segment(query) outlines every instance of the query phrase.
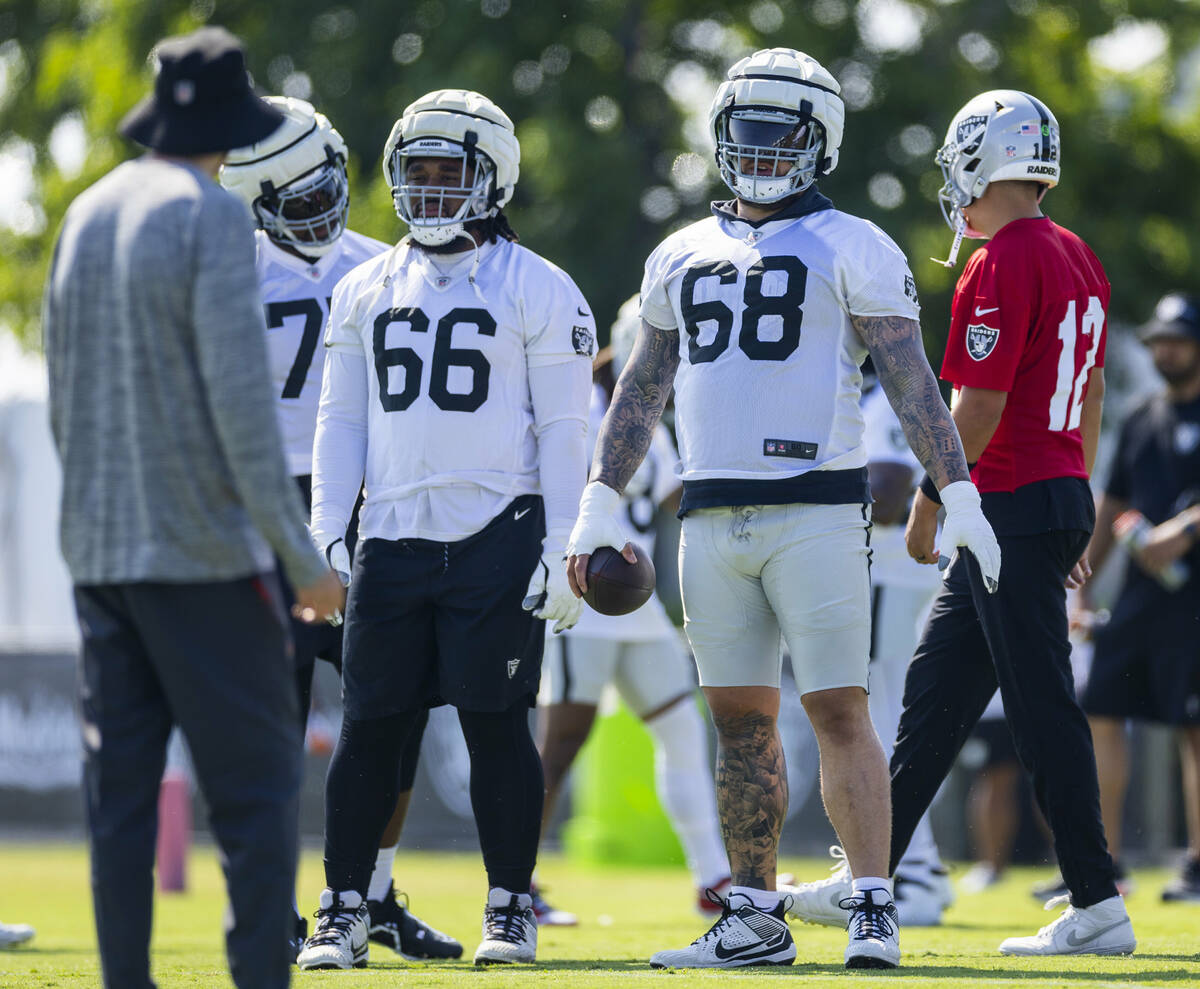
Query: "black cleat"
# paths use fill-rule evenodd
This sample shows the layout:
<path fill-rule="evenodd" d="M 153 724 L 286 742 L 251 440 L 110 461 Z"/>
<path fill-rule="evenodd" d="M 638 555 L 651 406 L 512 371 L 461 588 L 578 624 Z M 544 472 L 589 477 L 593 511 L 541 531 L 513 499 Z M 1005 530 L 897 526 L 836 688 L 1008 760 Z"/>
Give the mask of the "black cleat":
<path fill-rule="evenodd" d="M 1188 859 L 1184 864 L 1179 874 L 1170 880 L 1162 891 L 1161 898 L 1163 902 L 1200 902 L 1200 859 Z"/>
<path fill-rule="evenodd" d="M 370 941 L 380 944 L 408 959 L 455 959 L 461 957 L 464 948 L 459 942 L 426 924 L 412 914 L 407 908 L 408 899 L 405 893 L 405 905 L 399 905 L 393 883 L 380 901 L 367 900 L 370 917 L 369 930 Z"/>
<path fill-rule="evenodd" d="M 308 926 L 305 918 L 297 914 L 294 918 L 294 927 L 292 936 L 289 940 L 290 955 L 294 964 L 304 946 L 307 936 Z"/>

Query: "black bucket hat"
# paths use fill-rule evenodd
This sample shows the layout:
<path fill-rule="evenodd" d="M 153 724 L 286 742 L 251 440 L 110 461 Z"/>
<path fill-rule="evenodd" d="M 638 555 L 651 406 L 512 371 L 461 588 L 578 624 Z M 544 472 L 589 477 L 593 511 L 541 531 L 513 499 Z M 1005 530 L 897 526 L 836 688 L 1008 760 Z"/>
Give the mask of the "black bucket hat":
<path fill-rule="evenodd" d="M 121 122 L 119 130 L 125 136 L 146 147 L 167 154 L 187 156 L 219 152 L 254 144 L 269 136 L 284 120 L 283 114 L 253 93 L 240 40 L 222 27 L 203 27 L 189 34 L 163 40 L 154 48 L 155 90 L 132 109 Z"/>
<path fill-rule="evenodd" d="M 1154 317 L 1139 329 L 1139 335 L 1142 341 L 1147 343 L 1161 337 L 1181 337 L 1200 342 L 1200 297 L 1175 291 L 1163 296 L 1156 305 Z"/>

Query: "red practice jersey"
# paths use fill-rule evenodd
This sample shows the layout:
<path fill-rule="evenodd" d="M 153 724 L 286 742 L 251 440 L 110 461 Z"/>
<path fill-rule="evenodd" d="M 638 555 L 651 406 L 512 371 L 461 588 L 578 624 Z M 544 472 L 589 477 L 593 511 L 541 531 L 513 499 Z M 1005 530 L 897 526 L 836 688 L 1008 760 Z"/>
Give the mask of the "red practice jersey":
<path fill-rule="evenodd" d="M 941 376 L 954 385 L 1004 391 L 1009 396 L 999 425 L 972 474 L 980 492 L 1010 491 L 1033 482 L 1060 477 L 1088 478 L 1079 426 L 1091 368 L 1104 365 L 1106 318 L 1111 288 L 1098 258 L 1078 236 L 1043 217 L 1011 221 L 970 257 L 955 290 L 950 331 Z"/>

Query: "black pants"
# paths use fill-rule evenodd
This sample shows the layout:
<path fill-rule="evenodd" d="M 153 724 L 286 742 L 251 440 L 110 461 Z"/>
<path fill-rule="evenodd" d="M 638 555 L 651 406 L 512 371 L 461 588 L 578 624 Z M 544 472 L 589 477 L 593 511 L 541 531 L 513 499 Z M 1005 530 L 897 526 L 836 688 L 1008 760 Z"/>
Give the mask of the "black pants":
<path fill-rule="evenodd" d="M 233 919 L 225 937 L 233 983 L 246 989 L 272 989 L 288 985 L 291 964 L 286 944 L 291 930 L 302 744 L 288 628 L 274 575 L 232 581 L 191 584 L 130 584 L 77 586 L 74 597 L 83 635 L 80 683 L 86 809 L 96 924 L 105 986 L 111 989 L 152 988 L 149 963 L 158 793 L 170 730 L 177 724 L 186 738 L 221 852 Z"/>
<path fill-rule="evenodd" d="M 1053 832 L 1057 857 L 1074 905 L 1083 908 L 1117 894 L 1103 830 L 1094 754 L 1088 723 L 1076 699 L 1069 659 L 1064 581 L 1088 543 L 1088 532 L 1060 530 L 1034 536 L 999 536 L 1003 563 L 998 593 L 987 595 L 976 560 L 965 553 L 957 554 L 907 673 L 903 711 L 891 764 L 893 823 L 890 870 L 894 870 L 914 831 L 998 685 L 1019 757 L 1032 779 L 1037 801 Z"/>

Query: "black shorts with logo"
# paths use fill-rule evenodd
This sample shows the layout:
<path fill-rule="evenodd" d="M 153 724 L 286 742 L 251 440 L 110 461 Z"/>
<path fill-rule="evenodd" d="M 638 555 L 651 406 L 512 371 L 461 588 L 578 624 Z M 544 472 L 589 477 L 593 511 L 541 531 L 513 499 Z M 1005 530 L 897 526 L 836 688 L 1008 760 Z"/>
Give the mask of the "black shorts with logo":
<path fill-rule="evenodd" d="M 534 704 L 540 678 L 545 623 L 521 608 L 528 582 L 540 560 L 545 521 L 541 496 L 525 495 L 515 499 L 482 530 L 461 541 L 445 543 L 421 539 L 367 539 L 357 546 L 347 606 L 343 660 L 343 699 L 347 717 L 363 720 L 447 703 L 467 711 L 488 712 L 505 710 L 524 697 Z"/>
<path fill-rule="evenodd" d="M 1139 719 L 1173 725 L 1200 725 L 1200 600 L 1190 587 L 1176 595 L 1158 595 L 1156 601 L 1124 595 L 1118 600 L 1111 621 L 1096 633 L 1092 665 L 1081 705 L 1089 715 Z"/>

